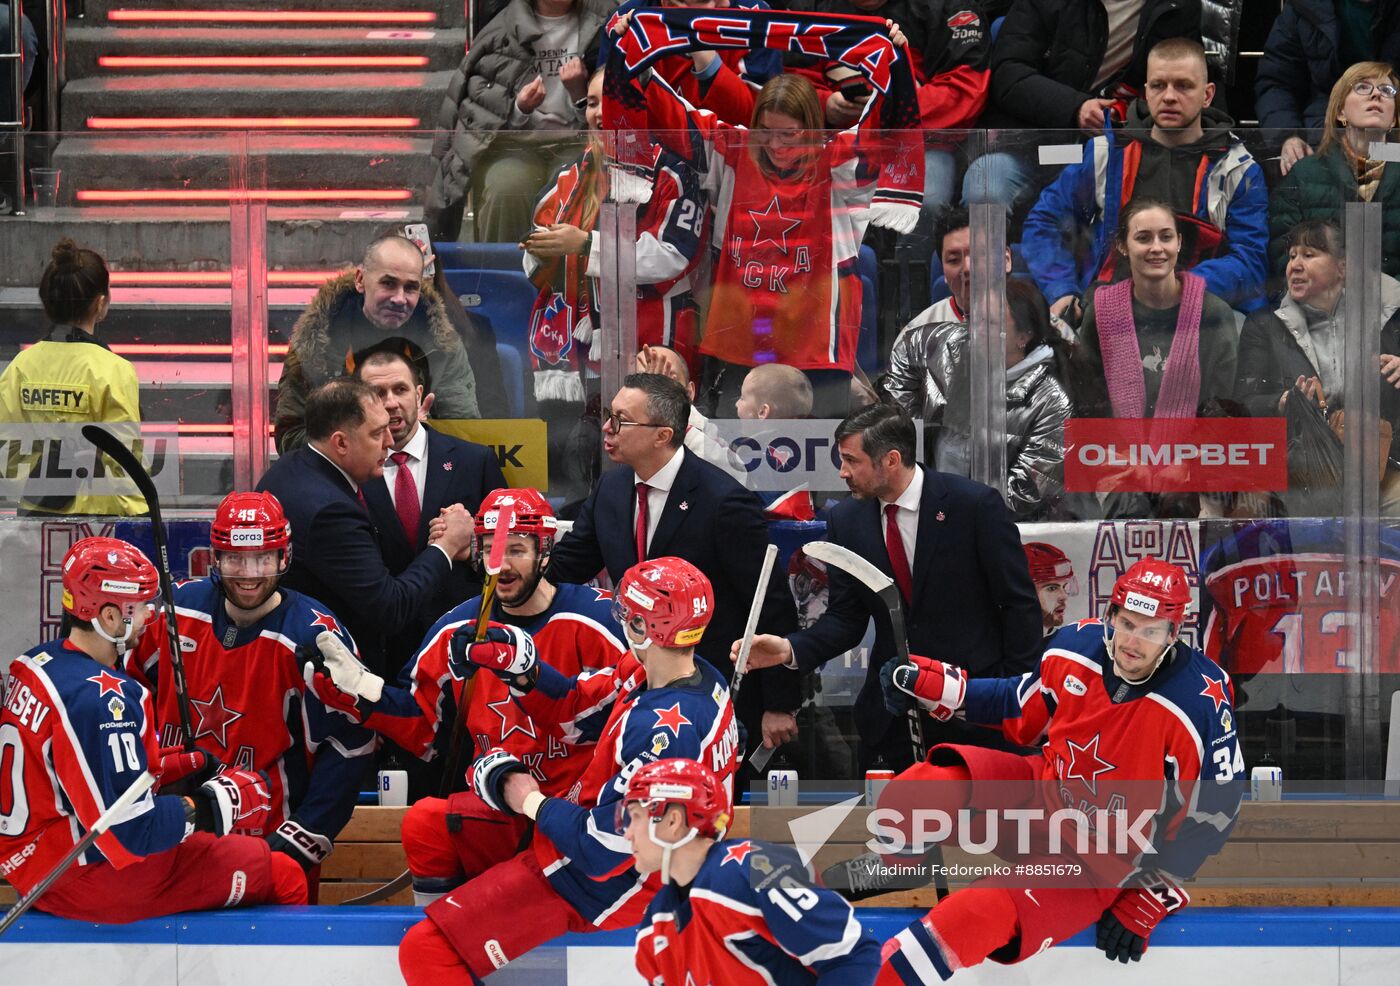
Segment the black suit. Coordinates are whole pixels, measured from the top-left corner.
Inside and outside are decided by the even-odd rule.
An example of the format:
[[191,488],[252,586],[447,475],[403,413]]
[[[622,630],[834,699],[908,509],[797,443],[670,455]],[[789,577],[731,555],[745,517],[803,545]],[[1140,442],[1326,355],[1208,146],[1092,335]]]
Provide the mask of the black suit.
[[[385,478],[377,477],[364,485],[363,490],[372,523],[377,528],[382,556],[391,574],[397,575],[406,570],[427,547],[429,524],[445,506],[461,504],[475,516],[486,494],[507,484],[494,454],[488,447],[437,432],[424,424],[427,437],[426,474],[421,492],[421,517],[415,540],[411,545],[398,518]],[[389,670],[396,674],[397,666],[412,657],[432,623],[448,609],[480,593],[482,587],[474,565],[456,561],[449,577],[434,587],[434,596],[423,619],[412,621],[400,632],[389,636],[387,643]]]
[[[1041,614],[1017,528],[1001,496],[989,486],[925,468],[913,562],[911,603],[904,610],[910,652],[966,668],[974,678],[1020,675],[1037,665],[1041,652]],[[877,753],[885,755],[895,770],[908,765],[912,756],[903,723],[893,724],[882,695],[878,668],[896,654],[887,610],[877,596],[848,575],[829,568],[828,608],[813,626],[789,636],[799,668],[810,671],[860,643],[870,618],[875,617],[876,638],[866,681],[855,703],[855,722],[860,735],[862,768],[868,768]],[[885,524],[880,501],[849,499],[830,510],[826,538],[861,555],[887,574],[893,574],[884,538]],[[935,724],[925,716],[925,735],[929,742],[971,742],[986,746],[994,733],[958,722]]]
[[433,547],[425,551],[396,576],[385,564],[378,535],[367,511],[340,470],[308,445],[281,456],[260,479],[257,489],[277,495],[292,526],[292,559],[284,583],[327,604],[350,630],[367,665],[382,675],[385,670],[385,644],[387,636],[401,632],[415,621],[430,619],[439,614],[429,612],[437,587],[450,576],[452,565],[443,551]]
[[[677,556],[692,563],[711,580],[716,608],[697,651],[727,677],[732,676],[731,644],[741,637],[767,544],[767,528],[761,500],[721,470],[686,450],[648,548],[648,557]],[[586,582],[605,568],[615,585],[637,560],[635,541],[636,474],[629,468],[615,468],[602,475],[580,510],[571,532],[556,547],[548,569],[553,582]],[[748,727],[750,748],[762,740],[756,729],[762,710],[794,712],[801,703],[796,673],[783,669],[767,669],[747,680],[740,697],[740,717]],[[773,572],[759,625],[761,632],[784,634],[797,628],[795,605],[780,571]]]

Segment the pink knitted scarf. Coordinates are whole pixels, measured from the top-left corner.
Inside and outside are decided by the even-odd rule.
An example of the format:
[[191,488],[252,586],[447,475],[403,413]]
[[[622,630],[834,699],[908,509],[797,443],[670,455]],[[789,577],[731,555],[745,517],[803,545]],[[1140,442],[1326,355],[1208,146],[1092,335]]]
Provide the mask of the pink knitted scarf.
[[[1143,363],[1133,314],[1131,278],[1099,289],[1094,297],[1101,355],[1114,417],[1140,419],[1144,417],[1146,397]],[[1178,275],[1182,288],[1177,324],[1166,362],[1163,380],[1154,409],[1153,418],[1191,418],[1196,417],[1200,388],[1199,344],[1205,280],[1195,274],[1184,272]]]

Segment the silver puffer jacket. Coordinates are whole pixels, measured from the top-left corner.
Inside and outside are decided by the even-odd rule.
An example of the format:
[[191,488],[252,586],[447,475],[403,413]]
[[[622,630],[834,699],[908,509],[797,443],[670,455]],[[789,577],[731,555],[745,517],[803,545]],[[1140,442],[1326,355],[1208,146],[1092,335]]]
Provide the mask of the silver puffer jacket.
[[[888,396],[925,424],[925,462],[938,469],[966,476],[969,472],[969,378],[965,369],[968,329],[963,323],[930,323],[910,327],[895,343],[883,388]],[[1064,423],[1072,413],[1071,399],[1053,373],[1054,366],[1052,350],[1042,345],[1008,373],[1007,398],[1007,501],[1018,519],[1034,519],[1063,487]]]

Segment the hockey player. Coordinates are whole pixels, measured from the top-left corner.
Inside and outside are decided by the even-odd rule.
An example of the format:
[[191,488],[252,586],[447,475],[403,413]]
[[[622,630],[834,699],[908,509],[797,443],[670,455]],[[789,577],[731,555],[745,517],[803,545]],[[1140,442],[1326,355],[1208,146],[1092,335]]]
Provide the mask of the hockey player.
[[[446,750],[464,691],[471,690],[465,728],[481,751],[504,748],[525,763],[546,794],[578,800],[580,778],[592,757],[592,747],[571,742],[559,723],[531,718],[496,675],[474,675],[477,666],[491,662],[493,653],[528,647],[565,678],[614,667],[626,650],[612,612],[611,594],[582,585],[552,585],[544,575],[558,526],[547,500],[535,489],[499,489],[487,495],[475,517],[475,558],[487,558],[495,537],[509,537],[495,593],[497,608],[508,625],[493,623],[486,642],[472,641],[482,599],[478,596],[447,612],[428,633],[416,658],[404,670],[398,687],[387,686],[347,654],[324,661],[324,671],[355,697],[330,689],[324,673],[312,681],[322,698],[426,760]],[[504,817],[469,790],[444,798],[422,798],[408,808],[401,833],[417,903],[423,907],[470,878],[513,856],[528,836],[528,821],[521,816]],[[507,530],[500,529],[501,516],[511,517]]]
[[[272,494],[234,492],[221,501],[211,525],[212,577],[184,582],[175,588],[175,605],[196,745],[230,766],[267,772],[271,782],[271,810],[261,831],[275,852],[285,853],[310,872],[332,851],[334,838],[350,818],[375,740],[370,732],[329,711],[314,695],[307,696],[302,674],[303,653],[328,645],[327,634],[353,650],[353,641],[326,605],[278,584],[291,558],[291,531],[280,504]],[[183,740],[165,636],[151,633],[128,658],[128,673],[154,689],[163,743],[174,746]]]
[[[1139,961],[1158,922],[1190,901],[1180,884],[1225,843],[1238,810],[1244,767],[1234,727],[1229,675],[1202,653],[1177,641],[1192,595],[1183,569],[1152,558],[1135,563],[1115,582],[1105,620],[1085,620],[1061,630],[1048,644],[1038,669],[1017,678],[970,680],[961,669],[920,657],[893,670],[892,683],[941,720],[960,712],[970,721],[1000,727],[1007,738],[1023,744],[1047,737],[1041,753],[1031,757],[961,746],[940,746],[885,788],[880,807],[908,806],[925,791],[957,789],[964,805],[973,781],[1012,781],[1033,788],[1047,810],[1076,805],[1085,812],[1126,803],[1130,813],[1150,795],[1154,855],[1096,860],[1096,879],[1074,886],[1038,886],[1022,890],[987,877],[953,893],[885,945],[880,985],[928,983],[990,958],[1003,963],[1019,962],[1097,922],[1097,943],[1110,959]],[[944,782],[938,785],[905,785],[915,780]]]
[[505,750],[492,750],[473,764],[469,777],[477,796],[504,815],[524,815],[536,824],[532,845],[427,907],[424,921],[410,929],[400,946],[400,967],[409,986],[461,986],[478,981],[515,958],[561,934],[636,926],[658,885],[654,876],[643,876],[633,868],[630,846],[616,832],[616,810],[632,774],[649,762],[678,756],[705,762],[729,789],[735,768],[738,734],[726,681],[693,650],[708,624],[714,600],[706,577],[683,559],[664,557],[639,563],[624,573],[613,604],[631,651],[616,668],[567,680],[525,646],[493,653],[473,648],[468,656],[491,658],[485,666],[509,679],[513,694],[536,721],[559,722],[572,742],[596,742],[596,751],[584,775],[578,802],[547,796],[523,762]]
[[[122,656],[140,638],[159,586],[156,569],[139,549],[115,538],[89,537],[74,543],[62,562],[64,637],[20,655],[9,667],[0,718],[0,874],[24,895],[43,880],[117,799],[148,769],[165,785],[186,776],[200,761],[180,751],[158,752],[150,692],[118,667]],[[92,922],[121,923],[183,911],[265,903],[305,904],[308,896],[302,869],[269,849],[265,841],[236,833],[261,825],[270,808],[266,776],[232,769],[197,787],[191,797],[146,794],[52,885],[35,906],[58,916]]]
[[687,983],[763,986],[774,983],[820,983],[824,986],[870,986],[880,969],[880,946],[856,919],[850,904],[833,891],[815,886],[794,850],[747,839],[722,841],[730,817],[729,800],[719,779],[701,763],[685,759],[668,759],[642,766],[628,783],[619,824],[631,844],[638,874],[659,873],[662,885],[649,906],[637,935],[636,966],[648,986]]
[[1023,545],[1031,577],[1036,589],[1043,620],[1043,634],[1047,638],[1054,634],[1064,622],[1068,598],[1079,593],[1071,561],[1066,554],[1054,545],[1044,542],[1028,542]]

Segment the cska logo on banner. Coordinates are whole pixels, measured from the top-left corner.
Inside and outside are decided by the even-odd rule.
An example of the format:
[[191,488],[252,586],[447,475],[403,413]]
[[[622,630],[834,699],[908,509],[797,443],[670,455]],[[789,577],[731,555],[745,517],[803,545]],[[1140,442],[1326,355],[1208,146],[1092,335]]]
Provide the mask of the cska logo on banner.
[[550,297],[548,305],[536,308],[531,318],[530,347],[532,352],[542,365],[558,365],[566,358],[573,347],[574,313],[562,294],[557,292]]
[[694,17],[686,28],[674,21],[670,25],[658,11],[636,10],[628,30],[618,44],[629,74],[635,74],[665,54],[700,49],[749,49],[764,48],[795,52],[832,60],[863,72],[880,93],[888,92],[895,52],[882,29],[852,30],[866,27],[854,19],[850,28],[839,24],[837,16],[822,20],[783,17],[777,11],[767,17],[743,17],[704,13]]

